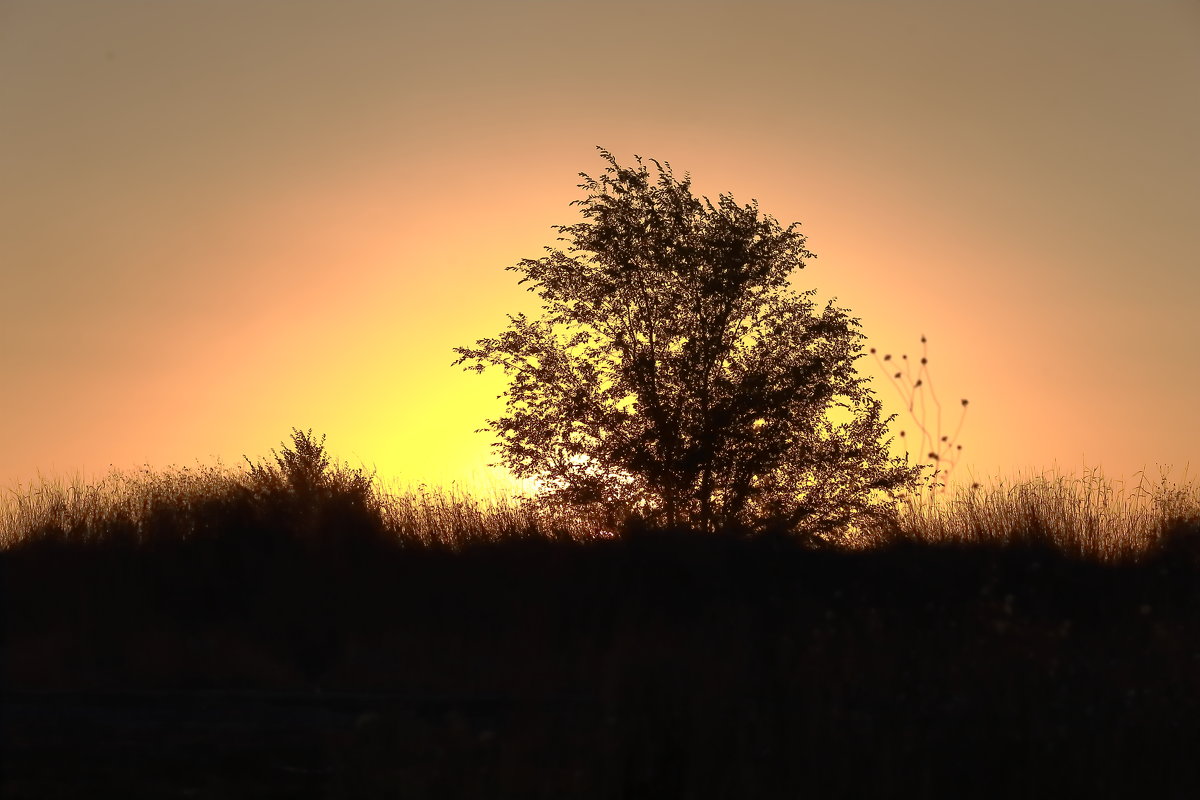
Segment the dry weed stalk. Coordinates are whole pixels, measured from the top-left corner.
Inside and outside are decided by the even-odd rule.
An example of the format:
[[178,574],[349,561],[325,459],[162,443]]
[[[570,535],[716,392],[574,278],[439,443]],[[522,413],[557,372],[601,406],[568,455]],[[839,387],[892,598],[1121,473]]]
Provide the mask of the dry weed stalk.
[[[898,370],[893,370],[886,362],[894,362],[891,353],[880,356],[876,348],[869,348],[880,370],[888,379],[903,401],[920,435],[917,452],[926,454],[919,458],[930,461],[933,469],[926,488],[932,492],[945,494],[949,477],[961,459],[962,445],[957,442],[967,413],[968,399],[962,399],[959,419],[952,435],[943,432],[943,406],[937,395],[929,368],[927,338],[922,334],[920,341],[923,350],[915,371],[907,354],[900,355]],[[929,418],[931,410],[924,391],[927,387],[932,405],[933,420]],[[907,431],[901,428],[899,435],[908,447]]]

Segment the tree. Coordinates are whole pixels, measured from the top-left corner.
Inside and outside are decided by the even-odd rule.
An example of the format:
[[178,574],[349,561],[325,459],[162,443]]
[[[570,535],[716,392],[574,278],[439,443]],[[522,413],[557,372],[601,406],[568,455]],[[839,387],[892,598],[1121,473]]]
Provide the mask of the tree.
[[511,377],[504,416],[487,422],[498,435],[499,461],[518,477],[540,481],[540,500],[593,508],[620,520],[632,512],[652,523],[701,529],[776,530],[821,535],[886,509],[884,502],[915,486],[923,468],[891,457],[880,404],[853,366],[862,349],[859,321],[831,302],[817,313],[809,291],[795,292],[788,278],[811,257],[796,222],[784,229],[775,219],[722,193],[716,203],[692,195],[690,175],[677,180],[668,164],[653,160],[655,176],[639,156],[634,167],[621,167],[609,152],[599,149],[608,166],[598,179],[583,173],[582,222],[556,227],[565,248],[546,247],[548,255],[511,266],[542,300],[543,316],[509,315],[509,326],[500,336],[455,349],[465,370],[499,366]]

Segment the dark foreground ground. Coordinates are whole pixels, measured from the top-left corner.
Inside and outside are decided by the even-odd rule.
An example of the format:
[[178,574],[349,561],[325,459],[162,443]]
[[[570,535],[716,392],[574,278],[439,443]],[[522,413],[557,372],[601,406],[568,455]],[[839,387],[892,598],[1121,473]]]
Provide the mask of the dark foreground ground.
[[517,541],[451,552],[393,547],[363,533],[299,543],[283,534],[246,530],[151,546],[130,541],[88,546],[50,539],[0,554],[4,614],[2,742],[3,797],[655,798],[1200,796],[1200,574],[1186,530],[1167,550],[1139,565],[1118,568],[1075,562],[1040,547],[951,549],[910,546],[857,554],[813,551],[781,541],[659,535],[587,544]]

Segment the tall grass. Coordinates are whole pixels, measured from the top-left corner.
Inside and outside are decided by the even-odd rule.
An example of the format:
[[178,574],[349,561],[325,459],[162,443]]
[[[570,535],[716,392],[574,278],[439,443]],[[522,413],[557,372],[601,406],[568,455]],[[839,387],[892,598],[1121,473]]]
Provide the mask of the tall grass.
[[233,472],[220,466],[155,470],[147,466],[137,471],[113,471],[99,480],[87,482],[78,474],[69,478],[40,476],[36,482],[10,489],[0,496],[0,545],[7,547],[32,537],[52,534],[82,543],[107,538],[117,529],[145,532],[166,510],[184,516],[204,502],[227,495],[240,485]]
[[1187,481],[1186,470],[1180,481],[1172,480],[1165,469],[1154,482],[1143,473],[1135,486],[1107,478],[1100,469],[1089,469],[1078,475],[1059,471],[997,479],[983,485],[958,486],[951,494],[932,491],[908,497],[899,507],[895,524],[889,531],[875,531],[874,543],[902,540],[922,544],[1046,545],[1074,557],[1113,563],[1135,561],[1167,544],[1167,540],[1200,526],[1200,484]]
[[455,483],[448,487],[420,484],[380,491],[380,513],[385,528],[401,540],[431,545],[452,547],[507,538],[526,537],[582,541],[605,535],[600,521],[576,514],[565,508],[540,508],[523,496],[497,490],[489,494],[477,494]]
[[521,496],[498,491],[482,496],[457,487],[409,486],[386,488],[363,470],[331,462],[321,440],[312,439],[311,432],[294,431],[291,444],[272,452],[272,458],[233,467],[225,465],[113,471],[97,481],[42,477],[36,482],[0,494],[0,549],[46,537],[85,545],[120,539],[149,544],[201,535],[221,526],[236,528],[250,525],[284,527],[301,537],[314,523],[334,530],[347,523],[374,528],[377,536],[398,546],[433,546],[453,549],[466,544],[529,536],[560,540],[584,540],[600,535],[599,522],[564,509],[540,508]]
[[[1050,472],[958,487],[951,493],[928,491],[905,498],[889,523],[850,533],[841,541],[858,549],[898,543],[967,545],[1044,544],[1076,557],[1107,562],[1135,561],[1182,528],[1200,527],[1200,484],[1161,473],[1155,482],[1144,477],[1133,487],[1092,470],[1079,475]],[[287,487],[244,468],[217,466],[111,473],[99,481],[50,479],[6,493],[0,500],[0,548],[45,537],[81,544],[100,544],[117,538],[150,544],[197,536],[239,513],[267,524],[290,525],[301,536],[297,519],[338,501],[335,492],[305,499]],[[568,509],[540,509],[519,496],[498,492],[484,497],[460,487],[400,486],[385,489],[372,484],[354,506],[394,545],[457,549],[466,545],[519,538],[584,541],[607,535],[600,522],[572,514]]]
[[[224,465],[114,471],[98,481],[47,478],[0,495],[0,548],[46,539],[83,545],[119,542],[146,545],[164,544],[196,537],[237,535],[240,531],[270,529],[288,538],[336,540],[340,535],[366,534],[381,546],[455,548],[518,538],[581,542],[611,535],[602,522],[567,509],[538,506],[525,497],[496,490],[484,496],[461,487],[385,486],[362,470],[331,462],[321,440],[297,429],[291,442],[269,458],[232,468]],[[1172,479],[1165,470],[1153,481],[1143,473],[1135,486],[1108,479],[1099,469],[1077,475],[1055,472],[996,479],[985,485],[960,486],[950,493],[936,483],[902,501],[885,521],[847,532],[831,541],[859,549],[899,543],[968,545],[1033,544],[1052,547],[1074,557],[1110,562],[1135,561],[1171,537],[1200,528],[1200,483]]]

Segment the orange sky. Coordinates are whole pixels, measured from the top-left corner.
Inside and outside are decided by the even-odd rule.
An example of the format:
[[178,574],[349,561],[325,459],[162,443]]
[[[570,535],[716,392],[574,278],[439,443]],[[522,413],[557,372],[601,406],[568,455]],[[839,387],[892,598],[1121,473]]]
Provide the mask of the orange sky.
[[296,426],[326,433],[335,456],[376,466],[388,481],[487,480],[488,438],[472,432],[497,411],[502,379],[451,369],[451,348],[500,331],[507,313],[534,308],[505,267],[553,242],[552,225],[573,221],[576,173],[603,169],[593,146],[668,160],[703,193],[731,192],[787,223],[799,219],[818,258],[796,280],[852,309],[880,350],[915,353],[926,334],[936,386],[949,406],[972,400],[963,436],[965,467],[978,478],[1097,465],[1116,478],[1162,464],[1200,471],[1200,350],[1200,7],[1193,2],[605,2],[400,2],[0,1],[0,487],[47,476],[263,456]]

